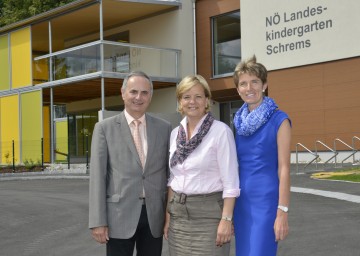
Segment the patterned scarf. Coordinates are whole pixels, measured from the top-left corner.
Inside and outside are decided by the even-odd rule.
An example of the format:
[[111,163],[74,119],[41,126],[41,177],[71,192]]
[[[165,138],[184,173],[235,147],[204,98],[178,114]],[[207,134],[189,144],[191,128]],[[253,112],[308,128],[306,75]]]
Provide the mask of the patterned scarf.
[[236,112],[234,119],[234,125],[236,129],[238,135],[249,136],[256,132],[259,128],[269,120],[271,116],[278,108],[274,100],[268,97],[264,97],[262,102],[257,108],[250,112],[249,111],[247,103],[244,103],[242,107]]
[[208,113],[208,114],[201,125],[197,134],[191,138],[187,143],[186,140],[186,135],[184,127],[180,124],[179,126],[177,138],[176,140],[177,148],[170,160],[170,166],[173,167],[178,164],[182,164],[185,160],[197,147],[202,141],[210,129],[211,126],[214,120],[214,118],[211,113]]

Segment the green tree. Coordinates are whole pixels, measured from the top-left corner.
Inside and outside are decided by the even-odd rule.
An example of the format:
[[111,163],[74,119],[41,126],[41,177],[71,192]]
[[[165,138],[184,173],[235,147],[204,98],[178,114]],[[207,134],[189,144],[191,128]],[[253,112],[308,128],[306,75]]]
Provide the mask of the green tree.
[[28,18],[55,8],[66,4],[75,1],[73,0],[60,0],[62,1],[54,0],[0,0],[0,27],[11,24],[18,21]]

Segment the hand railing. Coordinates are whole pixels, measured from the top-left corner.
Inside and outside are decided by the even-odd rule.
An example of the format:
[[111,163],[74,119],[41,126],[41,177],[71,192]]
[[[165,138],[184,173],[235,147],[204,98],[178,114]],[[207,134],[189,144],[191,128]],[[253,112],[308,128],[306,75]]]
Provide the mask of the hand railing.
[[[318,155],[317,144],[320,144],[332,152],[334,155],[332,156],[324,162],[324,169],[326,165],[329,161],[337,156],[338,152],[337,152],[322,142],[318,140],[315,143],[315,154]],[[318,161],[316,161],[316,169],[318,169]]]
[[[341,139],[337,138],[334,141],[334,149],[336,152],[336,143],[337,141],[341,143],[352,150],[352,153],[347,157],[342,160],[341,164],[343,165],[344,161],[351,157],[352,156],[356,153],[354,148],[343,141]],[[335,155],[335,167],[338,167],[336,166],[337,164],[337,158]]]
[[301,143],[297,143],[296,146],[296,161],[297,171],[298,173],[298,168],[299,164],[298,159],[298,148],[299,146],[305,149],[306,151],[314,156],[314,158],[305,165],[303,169],[303,170],[307,169],[305,168],[320,157],[302,144]]
[[353,164],[355,164],[355,155],[358,151],[355,147],[355,140],[356,140],[360,141],[360,138],[356,136],[353,136],[352,140],[353,154],[352,153],[353,159]]

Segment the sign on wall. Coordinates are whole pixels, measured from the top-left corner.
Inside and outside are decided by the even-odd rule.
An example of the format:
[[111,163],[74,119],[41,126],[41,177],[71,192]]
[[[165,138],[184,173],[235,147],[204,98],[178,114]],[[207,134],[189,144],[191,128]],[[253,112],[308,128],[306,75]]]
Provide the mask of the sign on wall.
[[259,62],[263,63],[269,70],[274,70],[317,63],[346,58],[360,56],[360,17],[359,13],[360,7],[360,0],[348,0],[344,1],[332,0],[303,0],[299,1],[277,0],[241,0],[241,51],[245,59],[255,54]]

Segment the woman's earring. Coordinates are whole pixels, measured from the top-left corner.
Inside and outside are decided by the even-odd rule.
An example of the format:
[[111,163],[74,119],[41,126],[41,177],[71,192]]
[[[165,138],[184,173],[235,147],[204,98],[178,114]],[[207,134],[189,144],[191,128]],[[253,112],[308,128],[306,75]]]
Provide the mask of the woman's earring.
[[263,89],[262,91],[264,94],[265,90],[265,89]]

